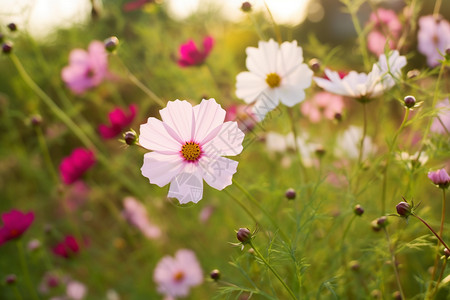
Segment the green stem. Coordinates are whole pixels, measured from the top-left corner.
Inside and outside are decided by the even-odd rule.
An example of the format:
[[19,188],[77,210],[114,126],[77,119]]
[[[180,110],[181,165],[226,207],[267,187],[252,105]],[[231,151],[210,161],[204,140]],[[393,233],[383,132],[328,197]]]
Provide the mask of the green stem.
[[401,283],[396,259],[394,250],[388,233],[386,228],[384,226],[383,229],[385,233],[389,248],[390,253],[391,255],[391,259],[393,266],[397,284],[401,297],[401,299],[406,299],[404,295],[404,294]]
[[434,10],[433,9],[433,14],[436,18],[439,14],[440,6],[441,6],[442,0],[436,0]]
[[255,252],[255,253],[264,263],[272,272],[277,278],[284,287],[291,297],[292,299],[297,300],[297,298],[293,292],[287,285],[278,273],[269,263],[263,256],[259,251],[254,245],[252,241],[249,242],[249,243],[252,248]]
[[448,259],[447,256],[444,260],[442,267],[439,274],[438,280],[437,280],[435,288],[432,294],[431,295],[431,300],[435,296],[439,288],[439,284],[441,283],[444,272],[445,271]]
[[32,282],[30,278],[28,266],[26,262],[25,253],[24,255],[23,246],[21,240],[19,239],[16,244],[18,249],[20,262],[23,274],[24,274],[25,280],[28,287],[31,295],[34,300],[39,300],[39,298],[36,292],[36,290],[33,286]]
[[224,192],[228,195],[251,217],[255,224],[258,224],[258,222],[256,218],[250,210],[246,207],[244,205],[240,200],[233,195],[228,190],[224,189]]
[[267,10],[271,21],[274,28],[274,30],[278,43],[281,44],[282,42],[281,32],[279,27],[275,21],[273,16],[265,0],[264,3],[264,4]]
[[295,150],[298,156],[300,168],[302,175],[302,181],[306,183],[307,177],[308,179],[307,171],[302,161],[302,156],[300,147],[298,144],[297,139],[298,135],[296,125],[295,127],[295,122],[292,108],[287,108],[293,134],[294,138],[294,144]]
[[269,219],[272,224],[278,231],[282,236],[285,241],[285,242],[290,243],[290,239],[289,238],[279,227],[275,221],[272,217],[260,204],[249,192],[236,181],[233,179],[232,181],[234,185],[236,185],[237,188],[242,191],[247,198],[256,206],[257,206],[260,211]]
[[51,159],[51,158],[47,145],[46,141],[43,135],[42,129],[40,126],[36,126],[35,129],[38,138],[38,142],[44,157],[44,160],[47,166],[47,168],[56,183],[60,182],[59,181],[59,178]]
[[344,231],[343,235],[341,239],[341,244],[340,249],[342,249],[344,244],[344,242],[351,226],[354,221],[356,217],[356,216],[354,213],[351,219],[347,225]]
[[345,3],[348,9],[356,32],[358,36],[358,39],[361,53],[362,53],[363,58],[364,66],[366,70],[370,69],[370,64],[368,51],[367,50],[365,38],[363,34],[362,29],[357,16],[357,9],[351,6],[350,2],[345,1],[344,3]]
[[447,245],[437,233],[432,228],[427,222],[417,215],[416,214],[412,214],[412,216],[413,216],[420,220],[436,237],[442,244],[445,248],[450,249]]
[[358,164],[358,169],[359,167],[360,169],[362,160],[364,148],[364,142],[366,137],[367,131],[367,104],[364,102],[362,103],[363,107],[363,132],[361,140],[359,149]]

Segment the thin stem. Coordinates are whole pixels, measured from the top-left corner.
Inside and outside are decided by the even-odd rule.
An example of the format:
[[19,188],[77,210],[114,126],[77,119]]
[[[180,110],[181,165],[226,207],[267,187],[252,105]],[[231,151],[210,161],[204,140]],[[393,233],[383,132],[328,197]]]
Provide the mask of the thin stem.
[[36,292],[36,290],[33,286],[32,282],[30,278],[29,271],[25,256],[23,249],[23,246],[20,239],[19,239],[16,244],[18,249],[20,262],[22,270],[24,274],[25,279],[26,283],[27,284],[32,297],[35,300],[39,300],[39,298]]
[[442,0],[436,0],[433,12],[433,14],[436,18],[439,14],[439,11],[441,6]]
[[401,297],[401,299],[406,299],[404,295],[404,294],[401,283],[396,259],[395,254],[387,229],[384,226],[383,229],[385,233],[389,248],[390,253],[391,255],[391,259],[394,269],[397,284]]
[[442,267],[439,274],[438,280],[437,280],[435,288],[432,294],[431,293],[431,298],[435,298],[434,297],[437,292],[439,287],[440,282],[441,283],[444,272],[445,271],[448,259],[449,258],[445,257]]
[[357,9],[355,10],[348,1],[343,2],[345,3],[349,11],[355,30],[357,34],[361,53],[362,53],[364,65],[366,70],[370,69],[370,64],[368,51],[367,50],[365,38],[360,24],[357,15]]
[[434,231],[430,225],[420,217],[418,215],[414,214],[411,214],[415,217],[421,221],[424,225],[428,227],[428,228],[437,238],[442,244],[445,248],[450,249],[447,245],[438,234]]
[[363,132],[361,140],[359,149],[358,164],[358,168],[360,167],[362,160],[364,148],[364,142],[366,137],[367,131],[367,104],[364,102],[362,103],[363,107]]
[[255,252],[256,254],[264,263],[272,272],[282,284],[291,297],[292,299],[297,300],[297,298],[293,292],[287,285],[278,273],[269,263],[263,256],[259,251],[254,245],[252,241],[249,242],[249,243],[252,248]]
[[264,3],[264,4],[267,10],[273,26],[274,27],[274,31],[278,42],[280,45],[282,42],[281,32],[279,27],[275,21],[273,16],[265,0]]
[[343,235],[341,239],[341,244],[340,249],[342,249],[344,244],[344,242],[351,226],[354,221],[356,217],[356,216],[354,213],[351,219],[347,225],[344,231]]
[[302,161],[302,156],[300,147],[298,144],[297,140],[298,136],[297,129],[295,125],[295,121],[292,108],[287,108],[293,134],[294,138],[294,144],[295,150],[298,155],[299,162],[300,168],[302,175],[302,181],[305,182],[307,178],[308,178],[306,169]]
[[255,224],[258,224],[258,222],[256,218],[250,210],[246,207],[244,205],[238,198],[233,195],[228,190],[224,189],[224,192],[228,195],[251,217]]
[[253,204],[257,206],[260,211],[268,218],[274,227],[278,229],[279,232],[287,243],[290,243],[290,240],[288,236],[281,230],[272,217],[260,204],[249,192],[236,181],[233,179],[232,181],[235,186],[240,190],[244,193],[244,194]]
[[35,129],[38,138],[38,142],[44,157],[44,160],[47,166],[47,168],[56,183],[60,180],[59,179],[58,176],[52,161],[51,158],[47,145],[46,141],[43,135],[42,129],[40,126],[36,126]]

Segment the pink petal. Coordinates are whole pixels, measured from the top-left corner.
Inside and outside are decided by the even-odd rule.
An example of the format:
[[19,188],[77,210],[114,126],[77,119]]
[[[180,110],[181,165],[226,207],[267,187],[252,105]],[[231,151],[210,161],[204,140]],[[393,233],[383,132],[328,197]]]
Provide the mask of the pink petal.
[[206,142],[204,140],[210,132],[219,126],[223,124],[225,117],[226,111],[215,101],[216,100],[212,98],[208,100],[203,99],[201,103],[193,107],[196,128],[193,140],[202,143]]
[[197,203],[198,201],[202,199],[203,193],[203,181],[200,172],[182,172],[174,178],[171,182],[168,197],[177,198],[181,204],[185,204],[191,202]]
[[180,154],[171,155],[167,155],[156,152],[152,152],[144,154],[144,163],[141,169],[142,175],[149,179],[150,183],[155,184],[161,187],[166,185],[173,180],[174,177],[178,175],[183,168],[183,159]]
[[156,118],[150,117],[147,122],[148,123],[140,125],[140,130],[139,141],[140,145],[150,150],[157,151],[162,153],[171,154],[175,154],[181,152],[181,148],[185,141],[183,141],[172,131],[172,135],[166,130],[171,130],[165,124]]
[[245,135],[239,128],[237,122],[234,121],[224,122],[219,131],[207,144],[202,145],[202,149],[208,157],[229,156],[233,156],[237,155],[241,153],[243,149],[242,143],[244,139]]
[[169,101],[164,109],[160,110],[160,114],[163,122],[176,132],[183,142],[188,142],[193,140],[195,127],[193,116],[194,116],[193,109],[191,104],[185,100],[182,101],[178,100],[173,101]]
[[199,164],[202,169],[202,176],[206,183],[217,190],[221,190],[228,186],[232,184],[232,176],[236,173],[237,169],[238,162],[222,157],[203,157],[200,164]]

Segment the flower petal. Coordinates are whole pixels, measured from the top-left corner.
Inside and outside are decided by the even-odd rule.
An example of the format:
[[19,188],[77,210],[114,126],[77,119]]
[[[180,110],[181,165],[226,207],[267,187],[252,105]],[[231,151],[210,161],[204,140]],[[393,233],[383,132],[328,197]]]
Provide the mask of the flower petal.
[[171,182],[168,197],[177,198],[181,204],[185,204],[191,202],[197,203],[198,201],[202,199],[203,193],[203,181],[200,172],[196,170],[197,171],[191,172],[182,172],[175,177]]
[[303,59],[303,55],[302,48],[297,46],[297,41],[294,40],[293,42],[286,42],[282,43],[278,52],[277,63],[277,69],[280,73],[278,74],[283,78],[294,70],[298,68],[301,63],[302,65]]
[[265,79],[267,74],[276,72],[276,64],[277,56],[279,49],[278,43],[271,39],[267,42],[261,41],[258,44],[258,48],[250,47],[246,48],[247,57],[246,61],[246,65],[249,71],[258,75]]
[[266,82],[265,83],[265,79],[253,73],[249,72],[242,72],[237,75],[236,80],[237,80],[236,85],[236,96],[241,99],[242,99],[247,103],[251,103],[255,101],[265,89],[269,88]]
[[201,103],[193,107],[194,114],[195,118],[195,127],[196,125],[195,134],[192,140],[202,143],[207,136],[218,127],[223,124],[225,117],[226,111],[212,98],[208,100],[203,99]]
[[279,88],[277,92],[279,96],[281,103],[289,107],[291,107],[298,103],[299,103],[305,99],[305,94],[304,89],[298,86],[283,86]]
[[150,116],[146,124],[142,124],[140,127],[139,144],[147,149],[156,151],[168,154],[174,154],[180,151],[182,146],[182,142],[180,138],[176,136],[174,137],[175,133],[169,131],[171,130],[165,126],[164,127],[164,123],[157,119]]
[[219,132],[207,143],[202,146],[203,150],[208,157],[227,156],[232,156],[237,155],[242,152],[243,148],[242,143],[244,139],[245,135],[238,127],[238,123],[233,121],[229,121],[224,123],[221,127]]
[[149,179],[150,183],[155,184],[161,187],[166,185],[171,182],[174,177],[178,175],[184,166],[182,157],[178,154],[174,155],[168,155],[156,152],[152,152],[144,154],[144,162],[141,168],[142,175]]
[[254,119],[258,121],[262,121],[265,117],[267,113],[271,111],[278,106],[279,102],[278,96],[276,90],[277,89],[266,89],[258,98],[256,102],[252,108],[252,111],[254,115]]
[[195,126],[193,118],[193,110],[192,106],[189,102],[185,100],[182,101],[178,100],[173,101],[169,101],[164,109],[160,110],[160,114],[163,122],[173,129],[184,142],[192,141]]
[[237,169],[238,162],[224,157],[210,157],[204,156],[201,160],[199,164],[202,170],[202,176],[206,183],[217,190],[221,190],[228,186],[232,184],[232,176],[236,173]]

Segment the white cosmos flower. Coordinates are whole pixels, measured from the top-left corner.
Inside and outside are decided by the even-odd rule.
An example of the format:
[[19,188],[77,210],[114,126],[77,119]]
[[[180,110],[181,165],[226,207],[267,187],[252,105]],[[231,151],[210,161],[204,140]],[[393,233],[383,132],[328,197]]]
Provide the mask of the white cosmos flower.
[[173,299],[176,297],[184,297],[188,296],[191,287],[201,284],[203,281],[203,273],[201,268],[193,251],[185,249],[178,250],[174,258],[167,256],[163,257],[158,263],[154,271],[153,277],[156,284],[158,292],[164,295],[169,299]]
[[140,126],[139,142],[141,146],[152,151],[144,155],[144,163],[141,169],[143,175],[149,179],[150,183],[163,187],[171,182],[168,197],[176,197],[181,204],[192,202],[197,203],[203,196],[203,179],[212,187],[221,190],[232,183],[232,175],[236,172],[238,163],[222,156],[231,156],[239,154],[243,150],[242,142],[245,134],[238,128],[236,121],[224,122],[226,112],[214,99],[204,100],[200,104],[193,107],[189,102],[177,100],[168,102],[167,107],[159,111],[162,121],[152,117],[148,119],[147,123]]
[[305,94],[304,90],[311,85],[313,73],[306,64],[303,63],[303,55],[302,48],[297,45],[297,41],[285,42],[280,45],[271,39],[267,42],[259,41],[258,48],[250,47],[246,49],[247,56],[246,65],[249,72],[242,72],[237,75],[236,91],[236,95],[247,103],[255,103],[253,107],[253,112],[258,121],[263,120],[266,114],[275,108],[280,102],[287,106],[291,107],[305,99]]
[[[356,159],[359,155],[359,149],[361,141],[363,134],[363,128],[355,126],[350,126],[346,131],[338,135],[336,143],[335,154],[336,156],[340,157],[343,155],[348,157],[352,159]],[[376,151],[376,145],[372,141],[371,137],[365,136],[363,144],[363,148],[362,159],[366,159],[372,154]]]
[[392,52],[391,51],[388,60],[384,54],[380,55],[378,62],[374,64],[371,72],[367,74],[365,73],[358,73],[354,71],[349,72],[345,77],[341,78],[337,72],[326,69],[325,73],[328,79],[318,77],[314,77],[315,82],[324,89],[329,92],[340,95],[359,99],[367,101],[368,99],[378,97],[395,85],[395,81],[393,77],[397,78],[401,76],[401,70],[406,64],[406,59],[404,56],[400,56],[398,51],[396,50]]

